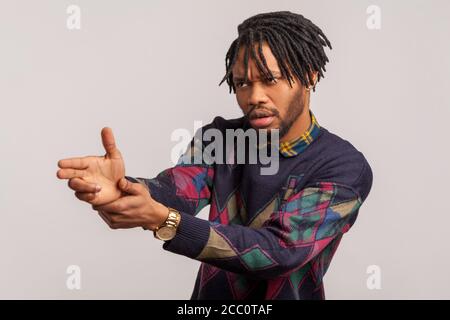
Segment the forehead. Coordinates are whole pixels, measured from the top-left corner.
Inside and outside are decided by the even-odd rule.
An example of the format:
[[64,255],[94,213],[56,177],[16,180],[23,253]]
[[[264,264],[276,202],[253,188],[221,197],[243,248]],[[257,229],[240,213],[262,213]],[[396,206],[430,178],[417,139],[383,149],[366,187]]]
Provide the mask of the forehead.
[[[261,47],[263,55],[266,61],[269,70],[275,71],[279,72],[279,68],[278,63],[269,46],[267,42],[263,42]],[[237,77],[245,76],[244,62],[245,46],[240,47],[236,61],[232,69],[233,75]],[[248,50],[248,68],[253,72],[259,74],[256,64],[251,56],[251,52]],[[262,63],[259,57],[259,43],[252,44],[253,45],[257,59]]]

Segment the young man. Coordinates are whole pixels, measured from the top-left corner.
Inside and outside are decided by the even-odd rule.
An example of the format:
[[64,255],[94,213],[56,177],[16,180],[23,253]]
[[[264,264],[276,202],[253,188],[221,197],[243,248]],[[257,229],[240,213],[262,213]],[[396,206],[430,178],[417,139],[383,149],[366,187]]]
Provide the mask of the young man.
[[[275,175],[263,175],[260,171],[262,164],[201,162],[190,161],[197,155],[201,154],[209,144],[195,138],[176,166],[165,170],[152,179],[125,177],[125,166],[110,129],[102,128],[102,140],[107,154],[103,157],[88,157],[59,160],[58,178],[69,179],[69,186],[80,200],[89,202],[112,229],[139,227],[153,231],[155,236],[164,241],[163,249],[202,261],[191,299],[325,299],[323,277],[344,233],[353,225],[362,204],[369,194],[372,184],[372,171],[363,154],[350,143],[332,133],[320,125],[309,107],[310,93],[322,76],[328,59],[324,51],[325,46],[331,47],[330,42],[319,28],[303,16],[286,11],[260,14],[249,18],[238,26],[238,37],[232,44],[226,56],[226,73],[221,83],[226,80],[244,114],[242,118],[226,120],[218,116],[201,130],[216,129],[224,135],[227,129],[240,129],[272,132],[279,129],[278,169]],[[208,222],[195,216],[208,203],[210,207]]]

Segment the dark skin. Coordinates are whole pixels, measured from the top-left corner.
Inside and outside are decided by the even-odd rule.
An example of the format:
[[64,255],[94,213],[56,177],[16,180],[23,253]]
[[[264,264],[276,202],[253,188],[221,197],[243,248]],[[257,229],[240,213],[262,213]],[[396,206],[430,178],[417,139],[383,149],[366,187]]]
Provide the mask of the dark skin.
[[[275,115],[269,125],[258,127],[252,126],[256,129],[266,129],[269,131],[276,128],[280,130],[280,141],[282,142],[291,140],[299,136],[308,129],[311,123],[309,112],[310,91],[295,77],[291,88],[287,79],[281,77],[281,73],[276,59],[267,43],[263,42],[262,50],[269,70],[271,70],[276,81],[271,82],[261,78],[256,64],[249,56],[248,67],[248,79],[247,83],[243,83],[244,73],[244,47],[240,48],[236,63],[233,67],[233,81],[236,87],[236,97],[238,103],[245,116],[250,114],[255,109],[260,109]],[[317,72],[312,74],[312,79],[315,80],[317,76]],[[289,126],[287,131],[283,136],[284,129]],[[256,52],[257,48],[255,44]]]
[[68,187],[75,191],[75,196],[80,200],[90,203],[93,209],[97,211],[102,219],[113,229],[141,227],[145,229],[153,230],[164,222],[168,215],[168,208],[151,197],[148,189],[139,183],[132,183],[125,179],[125,165],[121,154],[116,145],[112,130],[106,127],[101,130],[102,142],[107,154],[103,156],[89,156],[78,158],[71,158],[58,161],[58,165],[61,169],[57,171],[57,178],[62,179],[68,179]]
[[[88,203],[112,229],[141,227],[150,230],[154,230],[166,220],[168,215],[168,207],[152,198],[148,189],[143,184],[131,182],[125,179],[125,165],[121,154],[116,145],[113,133],[110,128],[106,127],[101,130],[102,143],[107,153],[103,156],[89,156],[65,159],[58,161],[57,178],[62,179],[68,179],[68,187],[75,191],[75,196],[80,200]],[[291,88],[287,79],[282,78],[279,66],[267,43],[263,43],[262,50],[268,66],[276,80],[271,82],[262,79],[255,63],[250,57],[248,63],[248,80],[246,84],[238,78],[244,78],[244,48],[240,48],[236,63],[233,67],[233,80],[236,86],[236,97],[239,105],[244,114],[251,120],[256,110],[270,116],[250,124],[256,129],[280,129],[280,141],[284,142],[296,138],[306,131],[311,123],[309,115],[309,90],[295,77]],[[312,73],[311,78],[316,79],[318,73]]]

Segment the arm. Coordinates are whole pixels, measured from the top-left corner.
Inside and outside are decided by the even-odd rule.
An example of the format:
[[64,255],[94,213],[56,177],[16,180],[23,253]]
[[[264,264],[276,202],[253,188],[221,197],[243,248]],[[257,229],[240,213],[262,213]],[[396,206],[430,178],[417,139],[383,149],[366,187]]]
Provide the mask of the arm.
[[348,186],[330,182],[321,182],[310,186],[290,196],[285,203],[275,210],[260,228],[256,229],[251,227],[239,225],[224,225],[200,219],[182,212],[182,218],[175,238],[165,243],[162,248],[169,251],[202,261],[231,272],[249,274],[256,277],[268,279],[293,272],[300,268],[317,256],[331,242],[349,230],[356,218],[362,199],[354,189]]

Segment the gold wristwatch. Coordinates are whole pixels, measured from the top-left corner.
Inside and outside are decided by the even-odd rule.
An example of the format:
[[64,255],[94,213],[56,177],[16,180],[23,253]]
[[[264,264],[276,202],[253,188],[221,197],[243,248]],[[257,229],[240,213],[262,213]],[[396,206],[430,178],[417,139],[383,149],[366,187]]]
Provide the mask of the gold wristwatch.
[[181,219],[181,216],[179,212],[175,209],[168,207],[169,211],[168,217],[167,218],[165,222],[154,230],[154,236],[158,239],[165,241],[171,240],[171,239],[175,237],[176,234],[177,228]]

